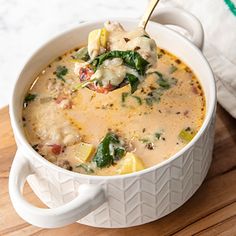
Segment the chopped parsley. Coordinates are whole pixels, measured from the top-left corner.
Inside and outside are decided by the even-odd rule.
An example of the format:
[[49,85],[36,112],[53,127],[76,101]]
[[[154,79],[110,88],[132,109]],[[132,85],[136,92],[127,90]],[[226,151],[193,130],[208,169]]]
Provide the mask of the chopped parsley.
[[136,102],[137,101],[139,105],[142,105],[142,99],[140,97],[132,95],[134,96],[132,96],[135,100],[136,98]]
[[162,134],[163,133],[157,132],[155,133],[155,137],[159,140]]
[[157,90],[154,90],[146,95],[149,95],[144,99],[147,105],[149,106],[153,106],[154,101],[155,102],[159,103],[157,102],[160,102],[161,97],[163,94],[163,89],[159,88],[155,89]]
[[89,174],[90,173],[94,173],[94,170],[90,167],[87,165],[83,163],[80,164],[76,166],[76,168],[80,168],[84,169],[85,172]]
[[164,89],[168,89],[172,87],[172,86],[177,84],[177,79],[173,77],[169,78],[170,77],[165,76],[161,73],[157,71],[155,72],[154,72],[158,77],[157,82],[160,87]]
[[129,93],[125,92],[123,92],[122,95],[122,103],[124,103],[125,102],[127,97],[128,97]]
[[37,94],[34,94],[28,93],[25,97],[23,105],[24,108],[28,106],[29,102],[30,102],[34,101],[37,96]]
[[143,138],[139,140],[143,143],[149,143],[150,141],[150,140],[146,138]]
[[56,69],[55,73],[58,79],[60,79],[65,82],[64,76],[68,73],[68,69],[64,66],[59,65]]
[[147,105],[152,106],[153,104],[153,98],[152,97],[149,97],[145,98],[145,101]]
[[169,69],[169,73],[171,74],[175,72],[177,69],[177,67],[172,64]]

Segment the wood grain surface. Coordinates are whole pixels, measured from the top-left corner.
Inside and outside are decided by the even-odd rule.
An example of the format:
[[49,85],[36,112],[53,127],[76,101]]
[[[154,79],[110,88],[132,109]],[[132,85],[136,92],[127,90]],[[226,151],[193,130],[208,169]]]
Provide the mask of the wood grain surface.
[[[236,235],[236,120],[231,117],[218,105],[213,161],[206,179],[203,184],[190,200],[177,210],[165,217],[157,221],[140,226],[123,229],[107,229],[95,228],[78,224],[77,223],[58,229],[44,229],[33,226],[27,223],[18,216],[13,208],[9,198],[8,189],[8,180],[9,172],[16,148],[12,131],[10,124],[7,107],[0,110],[0,207],[0,235],[44,235],[49,236],[53,235],[60,236],[64,235],[75,236],[106,236],[115,236],[119,235],[126,236],[142,236],[153,235],[151,236],[174,235],[182,236],[189,235],[223,235],[232,236]],[[27,200],[38,206],[44,206],[33,193],[29,186],[25,185],[24,194]]]

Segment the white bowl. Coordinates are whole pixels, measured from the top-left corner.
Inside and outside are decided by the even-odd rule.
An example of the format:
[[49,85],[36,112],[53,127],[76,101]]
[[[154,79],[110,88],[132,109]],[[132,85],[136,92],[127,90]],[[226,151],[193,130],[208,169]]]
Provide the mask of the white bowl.
[[[201,83],[205,93],[206,101],[206,117],[200,130],[191,142],[176,154],[161,163],[142,171],[120,176],[92,176],[71,172],[52,164],[35,152],[27,141],[23,130],[22,119],[22,107],[24,95],[34,79],[43,68],[54,59],[68,50],[86,43],[88,32],[103,25],[104,20],[82,24],[76,28],[64,33],[45,44],[29,59],[19,76],[15,86],[10,108],[11,121],[18,149],[12,165],[9,181],[9,192],[14,207],[19,215],[31,224],[47,228],[58,227],[78,221],[83,224],[99,227],[117,228],[138,225],[156,220],[175,210],[188,200],[199,187],[203,181],[211,163],[213,143],[216,97],[214,77],[208,63],[198,47],[202,47],[203,33],[199,21],[190,14],[178,9],[168,8],[159,11],[159,15],[152,18],[166,24],[176,24],[185,28],[192,34],[193,43],[177,33],[162,25],[152,21],[148,23],[147,32],[155,39],[158,46],[169,51],[181,59],[194,71]],[[40,209],[28,203],[22,195],[21,190],[26,178],[35,193],[50,209]],[[128,30],[133,28],[139,23],[135,20],[121,18],[115,20],[119,21]]]

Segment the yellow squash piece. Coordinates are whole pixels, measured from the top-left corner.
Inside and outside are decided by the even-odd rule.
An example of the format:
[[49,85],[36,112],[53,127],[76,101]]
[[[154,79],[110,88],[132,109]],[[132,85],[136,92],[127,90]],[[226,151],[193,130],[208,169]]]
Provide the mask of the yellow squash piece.
[[74,63],[84,63],[86,61],[79,59],[70,59],[69,62]]
[[107,43],[108,34],[108,30],[107,32],[106,28],[102,28],[101,30],[100,41],[101,46],[105,48]]
[[145,169],[145,167],[142,160],[134,154],[130,152],[128,152],[125,156],[120,162],[118,168],[118,174],[126,174],[138,171]]
[[105,48],[106,46],[108,35],[108,33],[106,29],[104,28],[100,29],[96,29],[90,32],[88,38],[88,52],[90,57],[93,58],[99,54],[100,46]]
[[196,135],[196,131],[192,130],[188,130],[184,129],[179,133],[179,137],[183,142],[187,143],[191,141],[194,137]]
[[88,44],[93,43],[91,42],[96,42],[99,47],[100,45],[100,41],[101,29],[96,29],[92,31],[91,31],[88,36]]
[[81,142],[81,143],[78,144],[78,147],[76,155],[77,159],[79,159],[79,161],[84,163],[85,162],[89,160],[92,155],[94,151],[94,149],[93,145],[86,143]]

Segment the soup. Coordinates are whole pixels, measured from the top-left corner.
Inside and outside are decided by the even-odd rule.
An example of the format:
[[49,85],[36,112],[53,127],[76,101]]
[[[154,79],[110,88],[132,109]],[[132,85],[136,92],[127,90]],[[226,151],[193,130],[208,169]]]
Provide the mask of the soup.
[[107,22],[104,28],[92,31],[89,35],[87,46],[72,50],[57,58],[44,69],[33,82],[24,99],[22,118],[27,139],[32,146],[38,153],[49,161],[65,169],[85,174],[100,175],[110,175],[125,174],[139,171],[157,164],[169,158],[185,146],[196,134],[202,125],[205,114],[205,99],[201,85],[192,70],[183,62],[165,50],[158,48],[154,40],[150,38],[144,30],[139,28],[127,33],[119,23]]

